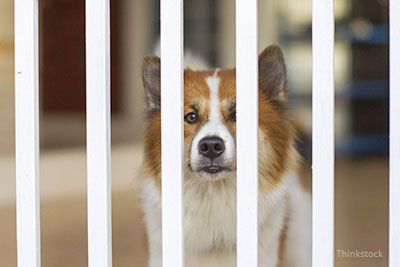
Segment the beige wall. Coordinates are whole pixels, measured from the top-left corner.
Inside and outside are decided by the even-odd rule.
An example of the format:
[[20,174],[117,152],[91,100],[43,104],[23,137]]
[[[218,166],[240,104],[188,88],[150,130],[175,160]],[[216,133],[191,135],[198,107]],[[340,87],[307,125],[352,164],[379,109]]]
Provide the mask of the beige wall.
[[6,153],[12,153],[14,150],[14,77],[13,73],[14,67],[13,60],[14,56],[13,49],[13,0],[1,0],[0,3],[0,155]]

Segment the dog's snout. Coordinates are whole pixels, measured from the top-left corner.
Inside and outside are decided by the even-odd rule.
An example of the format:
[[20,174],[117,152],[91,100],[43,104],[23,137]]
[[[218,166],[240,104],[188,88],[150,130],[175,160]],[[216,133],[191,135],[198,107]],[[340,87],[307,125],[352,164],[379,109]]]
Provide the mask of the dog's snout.
[[221,138],[213,136],[211,137],[206,137],[202,139],[199,143],[199,153],[208,158],[213,159],[219,156],[225,151],[225,147],[224,142]]

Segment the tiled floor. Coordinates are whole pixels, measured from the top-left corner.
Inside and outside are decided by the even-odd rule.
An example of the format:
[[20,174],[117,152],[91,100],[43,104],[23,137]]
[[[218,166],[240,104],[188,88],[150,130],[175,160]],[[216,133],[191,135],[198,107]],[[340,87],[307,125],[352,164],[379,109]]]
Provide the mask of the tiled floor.
[[[336,267],[387,267],[387,261],[387,188],[388,164],[386,159],[366,159],[362,160],[345,161],[339,160],[336,165],[336,249],[349,250],[377,250],[381,249],[384,253],[384,258],[368,259],[362,259],[336,258]],[[42,267],[73,267],[87,266],[86,237],[86,203],[85,196],[47,202],[43,202],[41,206],[42,212]],[[141,213],[138,207],[137,192],[133,189],[124,191],[120,190],[113,195],[113,266],[118,267],[132,266],[139,267],[144,266],[147,258],[144,232]],[[0,208],[0,266],[9,267],[16,267],[15,215],[14,206]]]

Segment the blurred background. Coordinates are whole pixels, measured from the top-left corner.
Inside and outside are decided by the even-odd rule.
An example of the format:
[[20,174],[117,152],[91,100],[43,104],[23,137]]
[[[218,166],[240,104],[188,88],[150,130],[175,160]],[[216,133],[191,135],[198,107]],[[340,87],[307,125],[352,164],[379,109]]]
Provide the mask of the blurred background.
[[[335,249],[340,250],[353,250],[384,251],[384,258],[361,259],[336,257],[334,266],[387,266],[388,180],[388,0],[335,0],[336,29],[335,58],[336,107],[335,116],[336,146],[335,203]],[[85,91],[84,0],[40,0],[40,109],[42,260],[43,266],[87,266],[85,116]],[[145,266],[147,254],[145,235],[138,201],[137,170],[140,165],[142,148],[140,141],[144,128],[144,102],[140,73],[142,56],[152,52],[159,37],[159,0],[111,0],[112,96],[112,164],[113,206],[113,266]],[[305,159],[303,174],[311,180],[311,82],[312,78],[311,15],[311,0],[259,0],[259,51],[271,44],[279,44],[284,51],[288,72],[290,90],[290,102],[301,137],[298,146]],[[0,266],[16,266],[14,129],[13,0],[1,0],[0,8]],[[202,57],[215,67],[234,67],[235,61],[234,0],[185,0],[185,47]]]

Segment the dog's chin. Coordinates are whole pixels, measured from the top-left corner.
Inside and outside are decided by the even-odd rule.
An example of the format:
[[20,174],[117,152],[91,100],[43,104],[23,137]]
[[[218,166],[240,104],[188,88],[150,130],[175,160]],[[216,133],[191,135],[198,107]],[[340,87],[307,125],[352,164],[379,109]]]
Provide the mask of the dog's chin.
[[197,172],[200,176],[200,177],[211,181],[215,181],[228,178],[231,176],[232,172],[228,167],[220,166],[207,166],[200,168]]

